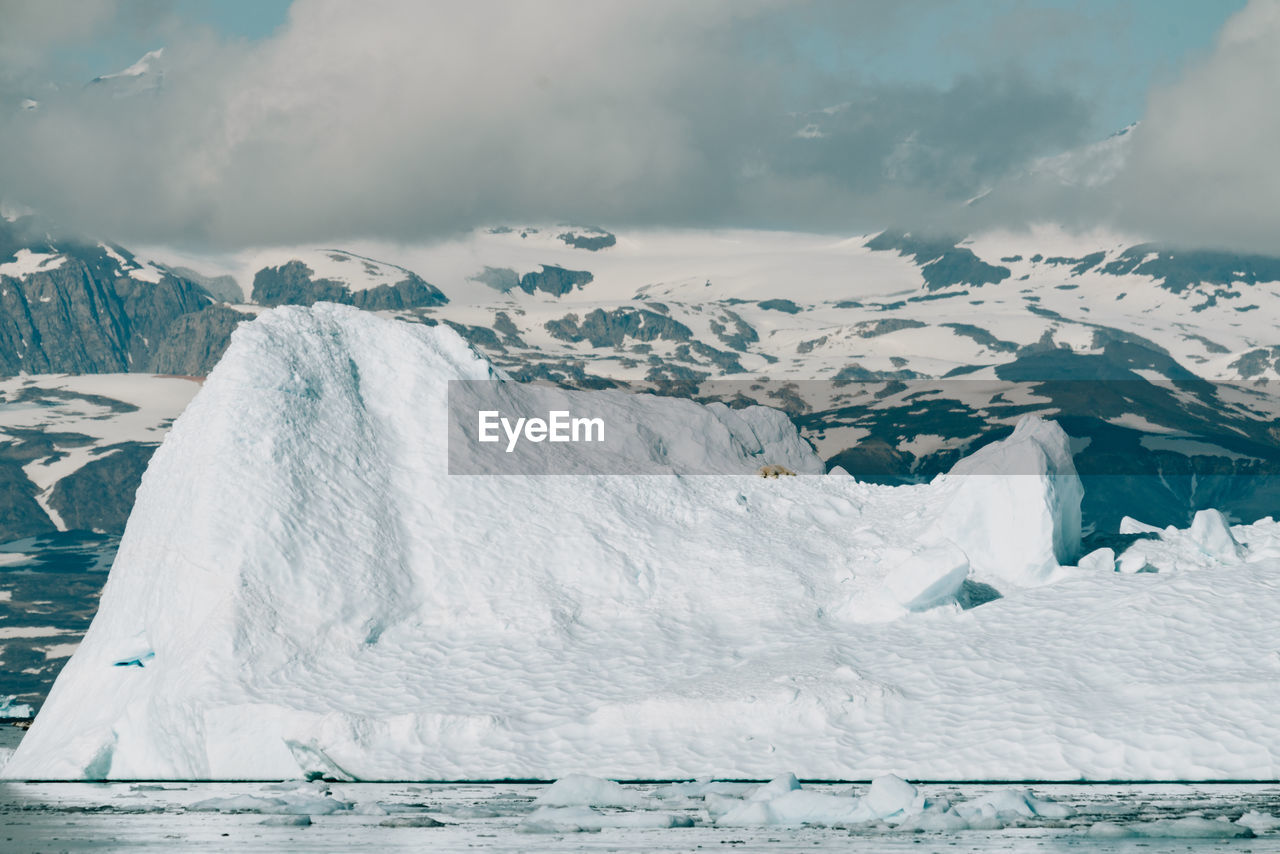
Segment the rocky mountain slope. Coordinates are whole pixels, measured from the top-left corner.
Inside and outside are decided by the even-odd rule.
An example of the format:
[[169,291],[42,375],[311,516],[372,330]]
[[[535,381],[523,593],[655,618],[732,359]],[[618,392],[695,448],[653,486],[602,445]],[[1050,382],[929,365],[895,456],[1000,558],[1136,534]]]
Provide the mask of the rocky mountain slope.
[[[203,286],[168,269],[140,259],[120,246],[52,237],[30,218],[0,221],[0,376],[22,373],[110,373],[127,371],[205,374],[226,346],[226,311],[208,314],[216,299]],[[215,341],[207,350],[192,341],[213,332]]]
[[[141,259],[118,247],[18,239],[22,222],[6,224],[9,243],[0,249],[9,342],[0,352],[10,371],[120,371],[202,374],[217,360],[236,324],[267,306],[338,301],[415,323],[449,325],[512,377],[586,388],[621,386],[731,402],[760,401],[786,409],[825,460],[867,480],[922,481],[1007,431],[1026,412],[1057,416],[1079,442],[1077,463],[1091,486],[1086,513],[1097,532],[1115,532],[1111,492],[1138,490],[1156,522],[1185,524],[1197,508],[1223,505],[1244,520],[1273,506],[1280,452],[1272,421],[1279,407],[1268,383],[1280,378],[1280,346],[1271,321],[1280,309],[1280,258],[1160,248],[1111,235],[1070,235],[1052,228],[954,241],[891,231],[851,238],[760,232],[612,232],[574,227],[491,228],[429,247],[361,245],[346,250],[300,247],[257,250],[230,257]],[[230,301],[221,302],[184,270],[197,270]]]

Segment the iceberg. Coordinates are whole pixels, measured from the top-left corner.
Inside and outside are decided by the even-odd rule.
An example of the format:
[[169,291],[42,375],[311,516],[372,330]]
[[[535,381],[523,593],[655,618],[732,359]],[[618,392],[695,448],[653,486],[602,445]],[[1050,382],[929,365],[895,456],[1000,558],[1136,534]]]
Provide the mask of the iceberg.
[[[1066,569],[1079,542],[1079,484],[1058,425],[1032,418],[984,455],[1020,454],[1016,474],[955,472],[918,486],[885,487],[830,473],[777,412],[757,407],[732,411],[682,400],[602,391],[630,446],[701,460],[718,475],[456,475],[448,473],[448,382],[502,379],[450,329],[386,320],[347,307],[276,308],[239,327],[225,356],[150,461],[93,623],[3,774],[12,779],[248,779],[415,780],[606,778],[612,779],[773,778],[781,767],[810,779],[864,779],[894,773],[910,779],[1274,777],[1278,768],[1264,745],[1280,723],[1270,641],[1277,593],[1255,577],[1275,570],[1267,527],[1233,532],[1242,562],[1163,576]],[[965,611],[955,599],[971,575],[1009,591],[1005,598]],[[1232,612],[1203,607],[1210,573]],[[812,476],[760,478],[762,462]],[[1225,543],[1217,529],[1187,541]],[[1163,583],[1156,608],[1143,587]]]

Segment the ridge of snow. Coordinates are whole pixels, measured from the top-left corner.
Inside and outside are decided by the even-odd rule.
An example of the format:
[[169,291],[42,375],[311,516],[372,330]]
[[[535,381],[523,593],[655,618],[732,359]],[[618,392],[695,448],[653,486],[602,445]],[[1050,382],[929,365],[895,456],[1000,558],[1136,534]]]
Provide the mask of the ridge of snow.
[[134,63],[121,71],[100,76],[94,79],[99,81],[125,78],[133,78],[140,77],[153,71],[153,65],[162,58],[164,53],[164,48],[162,47],[146,53]]

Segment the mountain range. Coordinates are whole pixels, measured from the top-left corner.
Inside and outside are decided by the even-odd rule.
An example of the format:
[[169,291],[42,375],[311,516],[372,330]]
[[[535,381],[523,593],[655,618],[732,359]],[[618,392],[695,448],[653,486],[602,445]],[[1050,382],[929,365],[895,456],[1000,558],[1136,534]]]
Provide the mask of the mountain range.
[[[0,370],[7,374],[118,373],[203,377],[217,361],[237,325],[269,306],[327,301],[348,304],[413,323],[449,325],[513,378],[584,388],[619,386],[699,398],[765,402],[786,409],[826,461],[867,479],[906,482],[929,478],[966,453],[1006,433],[1015,419],[1032,410],[1056,416],[1082,443],[1078,464],[1085,476],[1164,474],[1148,501],[1154,522],[1183,524],[1203,501],[1252,513],[1251,499],[1229,495],[1237,480],[1206,480],[1205,475],[1271,474],[1279,455],[1270,382],[1280,378],[1280,351],[1271,320],[1280,308],[1280,258],[1166,248],[1106,235],[1074,236],[1053,228],[952,240],[893,230],[851,237],[748,231],[609,231],[571,226],[494,227],[431,246],[285,247],[211,259],[138,253],[110,243],[55,239],[22,217],[0,223]],[[69,440],[19,454],[29,472],[66,453]],[[1090,518],[1111,531],[1119,520],[1096,504]],[[14,474],[15,490],[34,496],[42,491]],[[11,520],[11,537],[35,532]]]

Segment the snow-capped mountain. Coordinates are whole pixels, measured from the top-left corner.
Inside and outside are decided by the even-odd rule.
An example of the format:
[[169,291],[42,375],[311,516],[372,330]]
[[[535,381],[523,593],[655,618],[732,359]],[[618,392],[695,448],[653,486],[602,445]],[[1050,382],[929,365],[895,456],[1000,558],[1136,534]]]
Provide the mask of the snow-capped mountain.
[[125,69],[93,78],[86,86],[108,93],[113,97],[131,97],[144,94],[154,94],[163,90],[165,73],[164,66],[164,48],[159,48],[146,53],[139,59]]
[[[586,388],[621,384],[687,396],[765,402],[786,408],[824,459],[863,478],[903,483],[927,479],[1035,411],[1057,417],[1079,441],[1079,465],[1089,481],[1086,516],[1098,533],[1115,532],[1119,509],[1111,491],[1141,490],[1156,522],[1185,524],[1194,510],[1219,505],[1245,519],[1268,512],[1280,453],[1271,423],[1280,406],[1266,384],[1280,377],[1280,349],[1271,320],[1280,310],[1280,260],[1271,257],[1163,248],[1108,234],[1075,235],[1052,228],[944,240],[895,231],[850,237],[747,231],[638,231],[615,234],[594,227],[494,227],[431,246],[285,247],[210,259],[151,250],[152,262],[102,244],[69,250],[37,242],[13,243],[0,263],[13,325],[55,306],[91,299],[88,294],[41,299],[88,268],[134,301],[165,289],[193,295],[187,302],[166,299],[167,313],[147,312],[153,330],[90,359],[22,344],[37,337],[15,334],[13,371],[139,370],[187,374],[207,373],[237,322],[270,306],[335,300],[412,322],[449,325],[512,377]],[[114,327],[91,316],[60,326],[57,341],[92,341]],[[236,302],[224,305],[179,271],[194,270]]]
[[1096,190],[1110,183],[1120,174],[1128,160],[1133,143],[1133,133],[1140,123],[1135,122],[1100,140],[1056,154],[1035,159],[1026,168],[1008,176],[966,202],[967,206],[996,203],[1005,197],[1040,191]]
[[126,371],[181,374],[203,374],[216,362],[239,315],[216,302],[213,296],[197,283],[111,243],[70,239],[51,235],[33,216],[0,220],[0,374],[37,373],[112,373]]

